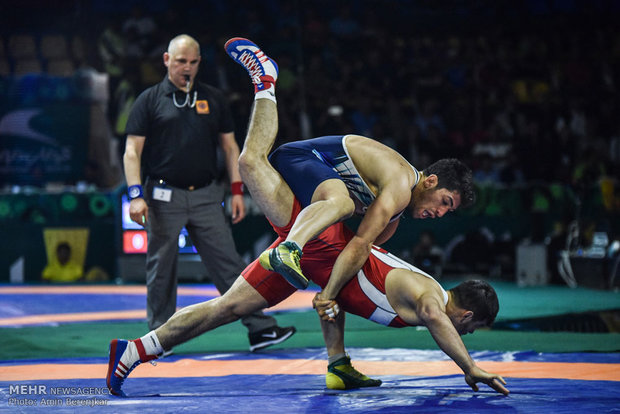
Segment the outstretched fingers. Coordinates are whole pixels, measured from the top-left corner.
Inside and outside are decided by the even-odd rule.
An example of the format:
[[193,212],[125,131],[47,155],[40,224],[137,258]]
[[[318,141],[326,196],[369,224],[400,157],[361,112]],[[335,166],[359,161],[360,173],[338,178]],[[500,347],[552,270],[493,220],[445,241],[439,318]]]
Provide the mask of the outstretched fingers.
[[506,381],[500,376],[498,376],[494,378],[486,385],[488,385],[496,391],[503,394],[504,395],[509,395],[510,391],[505,387],[506,383]]
[[467,383],[475,392],[479,391],[479,387],[477,385],[478,381],[486,384],[497,392],[505,395],[509,395],[510,391],[505,387],[506,382],[501,376],[494,374],[487,373],[481,370],[483,374],[474,376],[475,375],[466,375],[465,379]]
[[486,384],[493,389],[501,394],[506,395],[510,394],[510,391],[505,387],[506,381],[502,377],[498,375],[494,375],[487,377],[481,377],[475,378],[472,376],[466,375],[465,380],[472,390],[476,392],[479,390],[477,382],[482,382]]

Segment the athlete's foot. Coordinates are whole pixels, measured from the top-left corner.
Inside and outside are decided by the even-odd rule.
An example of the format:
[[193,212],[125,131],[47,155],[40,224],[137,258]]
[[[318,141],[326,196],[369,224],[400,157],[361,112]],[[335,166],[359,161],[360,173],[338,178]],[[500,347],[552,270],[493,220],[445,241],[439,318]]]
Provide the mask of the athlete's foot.
[[225,49],[228,55],[236,62],[243,66],[249,73],[255,88],[255,93],[264,90],[268,90],[272,88],[276,81],[278,76],[278,67],[275,61],[263,53],[256,44],[245,38],[236,37],[228,40],[225,45]]
[[121,339],[115,339],[110,342],[109,351],[109,364],[106,379],[108,388],[113,395],[125,397],[126,395],[122,390],[122,386],[125,380],[132,370],[141,363],[156,359],[155,355],[146,355],[144,348],[140,339],[133,341],[129,341]]
[[328,372],[326,376],[326,384],[327,388],[332,389],[344,390],[345,389],[352,389],[364,387],[377,387],[383,384],[381,380],[372,379],[356,370],[351,364],[351,360],[347,355],[328,365]]
[[263,268],[274,271],[280,274],[293,286],[298,289],[306,289],[309,283],[307,278],[303,274],[300,265],[300,261],[302,253],[295,243],[291,242],[282,242],[277,247],[264,251],[259,257],[259,262]]

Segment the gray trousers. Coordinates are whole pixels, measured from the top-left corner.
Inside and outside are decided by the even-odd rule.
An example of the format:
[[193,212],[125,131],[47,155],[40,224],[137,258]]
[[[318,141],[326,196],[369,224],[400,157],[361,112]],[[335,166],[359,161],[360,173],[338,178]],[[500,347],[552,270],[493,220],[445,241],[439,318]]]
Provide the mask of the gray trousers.
[[[149,328],[153,330],[165,323],[176,312],[177,298],[177,277],[176,273],[178,253],[178,236],[184,225],[218,291],[222,294],[228,290],[244,268],[245,264],[236,249],[230,227],[226,219],[222,205],[224,190],[221,185],[214,183],[194,191],[185,190],[172,187],[172,197],[170,202],[161,201],[152,199],[153,189],[152,180],[148,180],[145,187],[145,197],[150,210],[146,228],[148,240],[146,264],[147,306],[147,317]],[[276,326],[277,320],[260,312],[256,312],[241,319],[251,333]]]

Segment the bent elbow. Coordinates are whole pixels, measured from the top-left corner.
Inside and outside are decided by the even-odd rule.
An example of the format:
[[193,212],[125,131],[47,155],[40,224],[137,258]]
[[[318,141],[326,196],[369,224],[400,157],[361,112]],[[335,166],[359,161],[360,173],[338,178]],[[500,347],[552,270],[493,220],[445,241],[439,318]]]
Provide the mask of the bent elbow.
[[130,149],[126,150],[123,156],[123,160],[125,164],[130,163],[137,163],[140,161],[140,157],[135,149]]

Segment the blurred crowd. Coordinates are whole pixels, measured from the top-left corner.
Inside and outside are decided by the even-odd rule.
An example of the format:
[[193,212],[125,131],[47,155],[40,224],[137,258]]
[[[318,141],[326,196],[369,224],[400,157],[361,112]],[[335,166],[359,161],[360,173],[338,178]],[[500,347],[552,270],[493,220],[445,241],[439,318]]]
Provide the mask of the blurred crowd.
[[[109,75],[109,102],[107,116],[121,152],[124,145],[124,127],[133,102],[142,90],[162,80],[166,72],[161,58],[171,38],[185,32],[200,41],[202,62],[198,78],[227,92],[236,120],[236,137],[242,143],[254,94],[246,74],[226,56],[222,46],[229,37],[242,36],[253,40],[279,63],[278,93],[280,130],[276,144],[318,136],[353,133],[372,137],[394,148],[421,170],[440,157],[457,157],[472,167],[476,183],[482,188],[527,188],[532,211],[546,211],[558,188],[567,188],[583,203],[596,187],[606,211],[616,218],[620,208],[619,182],[620,172],[620,35],[617,22],[620,15],[620,0],[472,0],[352,0],[334,1],[266,0],[257,3],[244,0],[211,0],[198,3],[187,0],[89,0],[64,0],[52,7],[43,2],[29,0],[30,8],[18,2],[12,7],[0,4],[0,15],[5,16],[4,32],[23,18],[25,27],[44,27],[54,20],[57,30],[81,34],[87,44],[84,65]],[[429,270],[437,264],[437,250],[431,234],[420,236],[420,249],[406,253],[428,263]],[[557,239],[565,240],[567,223],[579,214],[569,212]],[[480,210],[492,215],[494,192],[486,192],[489,201]],[[478,236],[470,244],[485,247]],[[550,197],[537,196],[542,192],[551,192]],[[514,252],[514,246],[502,250]]]
[[331,134],[356,133],[372,137],[397,149],[420,169],[439,157],[458,157],[471,166],[480,185],[516,185],[539,180],[579,186],[591,185],[604,177],[617,177],[620,160],[620,129],[618,88],[620,80],[620,34],[610,15],[608,22],[569,8],[535,14],[540,2],[525,2],[527,7],[505,10],[496,5],[487,11],[496,15],[485,18],[476,13],[476,5],[490,6],[489,2],[474,2],[470,6],[435,8],[428,2],[360,1],[329,4],[325,1],[299,2],[270,0],[259,5],[236,2],[208,2],[199,17],[189,18],[183,2],[150,11],[145,4],[134,5],[124,16],[113,15],[97,37],[97,67],[110,75],[110,120],[118,136],[122,138],[125,118],[135,96],[143,89],[161,80],[165,72],[161,57],[171,37],[179,33],[189,33],[201,42],[203,60],[200,78],[228,92],[237,115],[237,136],[243,138],[252,92],[244,73],[227,60],[221,47],[227,37],[238,35],[253,39],[279,62],[280,142]]
[[3,39],[18,32],[59,33],[85,41],[77,69],[90,68],[109,75],[109,103],[106,116],[122,152],[125,122],[136,96],[166,76],[162,56],[171,38],[185,32],[200,41],[202,60],[199,78],[225,91],[232,102],[239,142],[244,138],[253,93],[246,74],[225,56],[222,45],[231,36],[245,36],[257,42],[279,63],[278,98],[280,102],[280,131],[277,144],[322,135],[353,133],[370,136],[395,148],[419,169],[442,157],[457,157],[472,167],[478,186],[511,187],[539,182],[569,185],[582,198],[592,186],[600,186],[611,212],[620,209],[617,193],[620,159],[620,110],[618,89],[620,84],[620,33],[616,24],[620,11],[620,0],[590,1],[565,0],[551,2],[543,0],[503,1],[347,0],[342,2],[267,0],[256,4],[245,0],[175,1],[66,0],[55,5],[34,1],[1,5]]
[[620,0],[587,1],[583,0],[462,1],[392,0],[301,1],[297,0],[265,0],[259,3],[242,0],[211,0],[199,3],[182,0],[89,0],[64,0],[53,5],[36,0],[0,4],[4,39],[17,32],[60,33],[85,40],[85,56],[79,58],[79,68],[89,67],[109,75],[109,123],[122,147],[126,117],[136,96],[147,87],[159,82],[166,73],[161,59],[170,39],[181,32],[192,35],[201,43],[202,62],[199,78],[228,92],[237,120],[237,138],[243,139],[253,92],[245,75],[225,56],[222,45],[231,36],[245,36],[260,44],[279,64],[280,135],[278,143],[329,134],[355,133],[373,137],[401,151],[416,167],[423,168],[439,157],[458,157],[471,166],[480,185],[510,186],[539,181],[564,183],[579,189],[606,177],[617,178],[620,161],[620,130],[618,89],[620,80],[620,33],[616,25],[620,10]]

